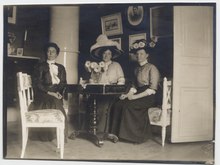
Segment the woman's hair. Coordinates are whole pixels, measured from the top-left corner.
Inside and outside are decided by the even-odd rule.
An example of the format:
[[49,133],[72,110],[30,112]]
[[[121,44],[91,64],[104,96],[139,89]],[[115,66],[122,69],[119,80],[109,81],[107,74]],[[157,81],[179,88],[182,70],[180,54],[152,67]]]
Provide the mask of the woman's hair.
[[50,47],[54,47],[56,49],[57,55],[60,53],[60,49],[56,43],[50,42],[51,43],[47,43],[44,48],[45,55],[46,53],[47,55],[48,48]]
[[144,47],[146,48],[139,49],[133,52],[136,52],[134,54],[138,53],[137,52],[137,51],[142,50],[143,50],[147,53],[146,54],[150,55],[151,54],[151,50],[148,49],[150,48]]
[[109,47],[105,47],[100,50],[100,54],[102,54],[103,55],[105,51],[109,50],[110,52],[111,50],[112,55],[112,57],[114,52],[113,48]]

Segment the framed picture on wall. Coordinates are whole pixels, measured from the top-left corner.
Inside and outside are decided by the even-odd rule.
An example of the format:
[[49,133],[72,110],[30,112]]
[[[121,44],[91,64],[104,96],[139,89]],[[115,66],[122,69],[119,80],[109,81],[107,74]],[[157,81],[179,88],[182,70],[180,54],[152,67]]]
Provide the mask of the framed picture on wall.
[[118,42],[120,50],[121,48],[121,38],[111,38],[113,39],[109,39],[116,42]]
[[102,33],[107,35],[108,36],[116,35],[121,34],[123,34],[122,24],[121,13],[117,13],[115,14],[109,15],[101,17],[101,23],[102,29]]
[[23,48],[17,48],[17,56],[23,56]]
[[151,7],[150,10],[150,37],[157,37],[159,38],[172,36],[173,34],[173,8],[168,6],[160,6],[156,7]]
[[137,40],[142,39],[148,39],[146,37],[146,33],[141,33],[137,34],[129,35],[129,50],[130,52],[130,48],[133,43]]
[[16,6],[8,6],[7,10],[8,8],[8,23],[15,24],[16,22],[16,10],[17,10]]
[[127,17],[128,21],[131,25],[135,26],[139,25],[142,21],[144,16],[144,11],[143,6],[132,5],[134,6],[129,6],[127,10]]

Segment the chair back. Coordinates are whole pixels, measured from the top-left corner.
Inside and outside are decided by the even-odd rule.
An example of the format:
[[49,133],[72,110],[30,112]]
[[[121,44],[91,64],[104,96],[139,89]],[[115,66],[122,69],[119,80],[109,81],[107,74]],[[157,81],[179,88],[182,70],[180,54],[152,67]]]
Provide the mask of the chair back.
[[24,121],[25,123],[25,113],[28,112],[28,108],[31,103],[32,103],[34,98],[33,97],[33,92],[31,76],[25,73],[19,72],[17,74],[17,87],[19,99],[20,113],[21,113],[22,125]]
[[161,118],[162,116],[162,121],[166,121],[167,115],[167,113],[171,111],[172,103],[171,95],[172,91],[172,84],[171,80],[168,81],[166,77],[164,77],[163,84],[163,92],[162,107],[162,113]]

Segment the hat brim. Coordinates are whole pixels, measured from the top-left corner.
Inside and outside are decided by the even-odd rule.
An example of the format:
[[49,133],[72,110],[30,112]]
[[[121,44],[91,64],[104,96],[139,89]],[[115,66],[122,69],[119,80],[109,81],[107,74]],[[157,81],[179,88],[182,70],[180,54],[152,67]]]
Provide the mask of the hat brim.
[[131,49],[129,52],[133,54],[134,54],[138,51],[142,49],[146,51],[148,54],[149,52],[150,54],[151,50],[149,47],[145,47],[143,48]]
[[123,54],[123,51],[118,49],[116,46],[104,46],[96,48],[91,51],[91,56],[96,59],[100,59],[98,60],[102,59],[102,55],[104,51],[108,49],[112,51],[112,59],[114,59],[118,57]]
[[145,49],[143,48],[139,48],[137,49],[132,49],[128,52],[135,54],[138,50]]

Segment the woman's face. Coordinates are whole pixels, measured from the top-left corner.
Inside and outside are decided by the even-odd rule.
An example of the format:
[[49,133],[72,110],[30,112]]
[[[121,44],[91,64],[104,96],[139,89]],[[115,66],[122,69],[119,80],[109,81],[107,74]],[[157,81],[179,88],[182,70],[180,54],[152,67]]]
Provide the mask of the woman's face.
[[112,53],[109,49],[105,51],[104,50],[102,58],[104,62],[107,62],[111,60],[112,58]]
[[55,60],[58,55],[56,49],[53,47],[48,47],[47,52],[47,59],[50,61]]
[[138,63],[144,62],[147,58],[148,58],[149,54],[148,55],[144,49],[141,49],[137,51],[136,54],[137,59]]

